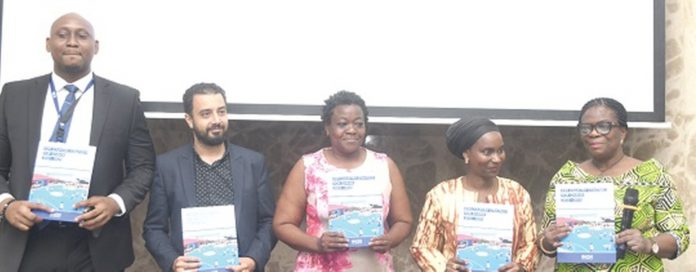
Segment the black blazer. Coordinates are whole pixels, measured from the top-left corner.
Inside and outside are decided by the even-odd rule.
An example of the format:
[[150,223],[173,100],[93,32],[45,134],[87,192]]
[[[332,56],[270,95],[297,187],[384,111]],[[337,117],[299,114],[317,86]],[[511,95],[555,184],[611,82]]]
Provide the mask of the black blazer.
[[[154,150],[139,99],[139,92],[133,88],[113,82],[95,75],[93,115],[90,144],[97,147],[89,195],[94,196],[104,196],[115,193],[122,197],[128,212],[132,211],[145,196],[152,181],[154,169]],[[48,87],[50,74],[39,77],[5,84],[0,95],[0,193],[9,193],[19,200],[27,200],[29,192],[32,174],[39,141],[44,103]],[[134,261],[129,214],[118,217],[114,217],[101,229],[89,236],[89,247],[93,265],[97,271],[112,271],[123,270]],[[26,245],[28,234],[13,227],[6,220],[0,226],[0,272],[18,270]]]
[[[183,255],[183,249],[181,215],[181,208],[192,207],[196,204],[194,181],[194,150],[190,143],[157,157],[156,175],[150,193],[150,199],[148,212],[144,225],[143,235],[147,248],[156,260],[163,271],[171,271],[172,264],[177,257]],[[235,216],[236,222],[239,252],[239,257],[250,257],[256,261],[256,271],[263,271],[277,240],[272,232],[272,222],[275,206],[275,200],[270,191],[264,157],[257,152],[232,144],[228,144],[234,194]]]

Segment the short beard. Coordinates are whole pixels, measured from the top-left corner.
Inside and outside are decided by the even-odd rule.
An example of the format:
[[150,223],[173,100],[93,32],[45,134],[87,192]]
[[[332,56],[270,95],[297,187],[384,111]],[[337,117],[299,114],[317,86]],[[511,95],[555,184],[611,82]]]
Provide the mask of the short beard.
[[86,71],[86,67],[78,65],[76,65],[64,66],[66,65],[62,66],[64,72],[70,75],[78,75],[83,73]]
[[215,137],[209,137],[207,134],[207,129],[202,135],[198,130],[194,129],[193,129],[195,137],[199,141],[203,144],[209,146],[217,146],[225,142],[227,134],[227,130],[224,131],[221,136]]
[[83,70],[83,68],[79,66],[64,66],[64,71],[68,73],[73,74],[81,73]]

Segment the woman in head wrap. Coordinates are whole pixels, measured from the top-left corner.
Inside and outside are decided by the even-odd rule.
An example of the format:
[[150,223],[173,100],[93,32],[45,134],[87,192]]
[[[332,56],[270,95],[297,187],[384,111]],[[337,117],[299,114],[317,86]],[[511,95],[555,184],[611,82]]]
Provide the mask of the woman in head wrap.
[[422,271],[470,271],[471,265],[468,260],[457,258],[456,253],[458,244],[456,229],[462,203],[486,203],[512,206],[513,222],[511,256],[508,262],[499,267],[485,267],[486,270],[509,271],[534,271],[537,258],[537,250],[534,245],[536,234],[534,219],[529,195],[525,189],[515,181],[497,176],[506,157],[502,136],[497,126],[489,119],[461,119],[449,127],[445,135],[448,149],[456,156],[462,159],[467,170],[467,175],[441,182],[428,193],[420,216],[419,223],[411,248],[412,255]]

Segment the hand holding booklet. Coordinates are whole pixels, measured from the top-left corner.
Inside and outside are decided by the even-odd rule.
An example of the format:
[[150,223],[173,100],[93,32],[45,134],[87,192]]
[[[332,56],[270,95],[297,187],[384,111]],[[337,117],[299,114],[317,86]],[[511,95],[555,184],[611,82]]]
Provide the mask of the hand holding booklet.
[[561,224],[568,224],[572,229],[571,233],[561,241],[564,245],[557,249],[557,262],[562,263],[612,263],[616,262],[615,225],[615,218],[614,211],[615,205],[613,183],[594,183],[592,184],[557,184],[555,196],[556,206],[556,223]]
[[46,220],[75,222],[75,218],[84,212],[85,208],[73,208],[76,203],[87,199],[89,192],[90,183],[96,150],[95,146],[68,145],[64,143],[54,142],[41,142],[38,148],[29,197],[29,201],[43,204],[53,209],[51,213],[39,210],[33,212]]
[[384,231],[383,220],[383,198],[381,194],[381,188],[376,188],[375,175],[337,175],[333,177],[329,189],[329,231],[342,232],[348,241],[349,247],[354,248],[367,247],[372,238],[383,235]]
[[226,205],[224,206],[214,206],[185,208],[181,210],[184,251],[184,255],[197,257],[201,261],[201,266],[198,271],[228,271],[225,267],[239,265],[238,247],[236,227],[235,211],[233,205]]
[[498,268],[511,262],[514,217],[512,205],[481,203],[470,203],[466,202],[460,204],[458,220],[456,232],[457,234],[457,245],[456,254],[457,258],[467,261],[469,270],[474,272],[493,271],[498,271]]

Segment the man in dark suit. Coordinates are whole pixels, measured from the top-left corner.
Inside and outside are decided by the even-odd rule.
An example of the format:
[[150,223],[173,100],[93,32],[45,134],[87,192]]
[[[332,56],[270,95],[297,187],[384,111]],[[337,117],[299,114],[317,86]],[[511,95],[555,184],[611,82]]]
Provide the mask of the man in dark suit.
[[274,198],[269,190],[268,179],[264,158],[261,154],[225,141],[228,124],[226,99],[224,90],[215,84],[200,83],[194,85],[186,91],[183,97],[186,122],[193,133],[193,144],[187,144],[157,157],[155,178],[150,191],[149,209],[144,225],[143,235],[148,249],[155,258],[163,271],[181,271],[200,268],[201,262],[194,257],[184,255],[181,213],[182,208],[227,205],[234,205],[240,265],[228,268],[234,271],[262,271],[276,242],[272,229],[272,219],[275,207]]
[[[134,258],[132,244],[129,214],[144,197],[151,183],[154,172],[154,151],[137,90],[94,75],[91,69],[91,62],[99,47],[92,25],[79,14],[69,13],[58,18],[51,26],[50,35],[46,40],[46,48],[54,60],[53,73],[26,80],[7,83],[0,94],[0,216],[0,271],[121,271],[131,264]],[[27,201],[39,142],[63,141],[71,145],[96,146],[96,152],[87,200],[79,202],[76,206],[88,208],[86,212],[76,218],[74,223],[61,223],[44,221],[31,210],[50,210],[47,206]],[[68,128],[59,130],[60,116],[64,116],[60,107],[74,105]],[[72,103],[64,102],[71,99]]]

